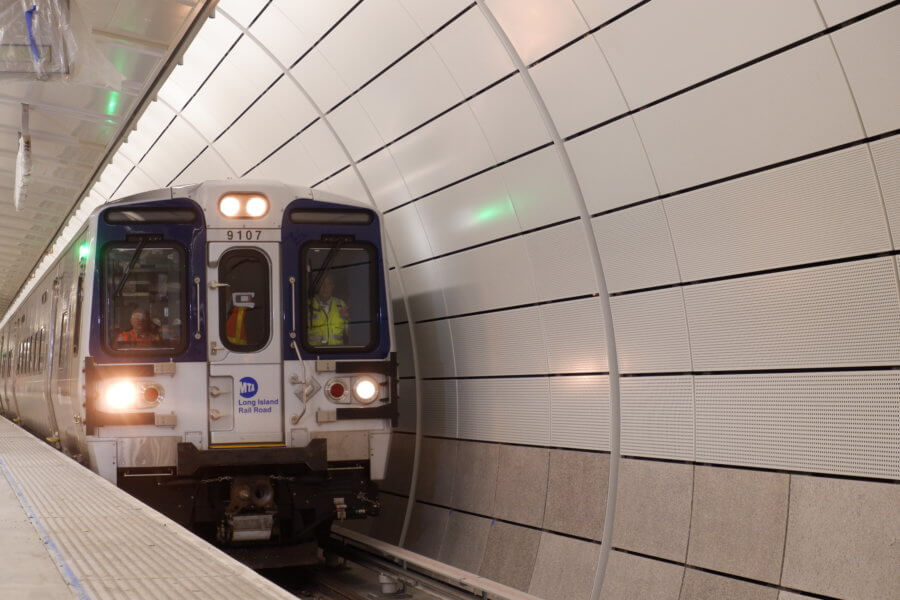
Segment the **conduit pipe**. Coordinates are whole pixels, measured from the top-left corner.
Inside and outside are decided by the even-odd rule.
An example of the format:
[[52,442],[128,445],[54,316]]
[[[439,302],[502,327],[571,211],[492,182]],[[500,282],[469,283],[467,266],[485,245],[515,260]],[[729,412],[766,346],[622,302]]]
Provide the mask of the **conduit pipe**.
[[517,69],[533,100],[552,139],[569,186],[577,199],[580,217],[594,270],[602,310],[608,362],[610,400],[610,457],[608,494],[599,555],[591,596],[592,600],[598,600],[601,591],[610,554],[616,504],[618,475],[621,456],[620,451],[620,386],[617,354],[610,298],[597,242],[584,196],[563,140],[536,85],[531,77],[526,65],[484,0],[475,0],[478,6],[500,40]]
[[[416,405],[416,424],[414,454],[409,496],[398,546],[404,546],[416,497],[422,438],[422,425],[421,384],[415,328],[408,297],[403,281],[402,270],[390,237],[385,227],[384,232],[394,262],[396,266],[402,300],[408,320],[415,385]],[[377,206],[368,184],[360,173],[357,163],[328,119],[326,114],[284,64],[252,33],[223,9],[217,6],[216,11],[221,14],[257,45],[280,69],[308,101],[334,138],[359,181],[370,203],[384,224],[383,216]]]

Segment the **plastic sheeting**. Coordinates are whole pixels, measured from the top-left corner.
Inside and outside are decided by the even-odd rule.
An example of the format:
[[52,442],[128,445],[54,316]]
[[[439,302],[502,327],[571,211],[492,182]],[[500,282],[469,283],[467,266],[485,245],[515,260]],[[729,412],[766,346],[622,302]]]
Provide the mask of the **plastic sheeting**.
[[60,80],[72,83],[90,83],[118,89],[124,77],[105,57],[93,42],[91,31],[82,18],[76,0],[0,0],[0,80]]

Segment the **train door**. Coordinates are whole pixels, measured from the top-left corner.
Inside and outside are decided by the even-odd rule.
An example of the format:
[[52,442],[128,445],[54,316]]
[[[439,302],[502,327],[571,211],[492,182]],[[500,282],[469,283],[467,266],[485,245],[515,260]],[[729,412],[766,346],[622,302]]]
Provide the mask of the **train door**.
[[208,246],[208,267],[209,410],[210,445],[219,447],[237,445],[280,445],[284,443],[282,383],[280,284],[279,244],[275,242],[259,242],[244,244],[212,242]]

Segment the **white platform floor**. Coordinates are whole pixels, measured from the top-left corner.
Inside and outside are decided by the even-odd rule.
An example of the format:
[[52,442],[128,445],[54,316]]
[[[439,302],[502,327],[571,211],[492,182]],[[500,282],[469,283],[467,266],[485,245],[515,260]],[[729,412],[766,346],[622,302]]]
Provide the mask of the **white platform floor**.
[[0,599],[208,598],[212,599],[295,598],[199,538],[7,420],[0,417]]

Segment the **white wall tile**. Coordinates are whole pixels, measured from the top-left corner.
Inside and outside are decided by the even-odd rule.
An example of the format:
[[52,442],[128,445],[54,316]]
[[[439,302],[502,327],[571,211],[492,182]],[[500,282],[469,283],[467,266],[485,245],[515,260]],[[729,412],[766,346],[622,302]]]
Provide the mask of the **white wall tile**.
[[609,389],[608,376],[568,376],[550,378],[551,412],[551,426],[550,445],[559,447],[601,450],[609,451]]
[[419,366],[422,377],[454,377],[456,373],[453,344],[450,332],[450,323],[446,320],[415,324],[417,346],[419,351]]
[[525,63],[529,64],[582,34],[587,30],[587,26],[576,6],[569,0],[487,0],[487,5]]
[[467,7],[469,0],[445,0],[441,2],[434,2],[430,0],[400,0],[400,4],[404,7],[425,34],[429,34],[441,26],[458,13]]
[[245,110],[258,96],[261,92],[279,76],[281,72],[270,58],[250,38],[242,38],[213,73],[182,112],[185,118],[191,121],[207,139],[213,140]]
[[662,204],[658,201],[648,203],[595,218],[593,223],[605,275],[610,293],[674,283],[679,281],[675,256]]
[[412,377],[414,373],[409,327],[406,323],[401,325],[395,325],[393,345],[398,357],[398,377]]
[[742,465],[895,479],[900,477],[900,444],[891,425],[900,419],[900,405],[897,401],[900,377],[896,372],[862,371],[845,373],[807,373],[698,376],[696,380],[697,426],[697,460]]
[[464,105],[453,110],[392,145],[389,149],[414,198],[422,195],[463,177],[468,176],[495,163],[490,149],[478,123],[468,106]]
[[422,381],[422,410],[423,434],[428,435],[451,437],[457,437],[458,433],[457,423],[458,417],[457,392],[457,381],[453,380]]
[[[392,311],[392,322],[408,321],[408,317],[402,299],[402,295],[400,283],[400,271],[395,268],[388,270],[388,285],[390,293],[390,303]],[[404,288],[408,295],[409,291],[406,287],[406,279],[403,280]]]
[[292,75],[309,95],[314,103],[324,112],[328,111],[338,102],[348,96],[352,90],[341,78],[318,48],[313,48],[291,71]]
[[536,302],[532,265],[521,259],[527,255],[527,249],[521,236],[452,255],[440,260],[441,274],[449,314],[459,314]]
[[633,120],[627,117],[566,142],[566,147],[589,210],[591,214],[657,196],[658,192],[652,171]]
[[391,141],[420,125],[454,104],[462,100],[463,96],[436,52],[429,44],[423,44],[359,92],[357,96],[385,141]]
[[476,7],[467,12],[434,37],[430,42],[446,65],[463,94],[467,97],[515,70],[507,52],[480,10]]
[[327,179],[315,188],[368,204],[368,198],[359,178],[353,169],[348,167]]
[[246,27],[254,20],[266,4],[266,0],[221,0],[217,6],[217,9],[223,10],[240,23]]
[[814,0],[801,0],[786,3],[778,0],[760,0],[750,3],[739,0],[721,0],[711,3],[704,0],[667,0],[648,4],[597,32],[596,36],[632,109],[638,107],[790,43],[821,29],[822,25]]
[[599,47],[593,38],[588,36],[568,48],[531,68],[530,73],[560,133],[564,137],[628,111],[618,85]]
[[184,52],[182,64],[175,68],[161,88],[159,95],[179,110],[197,90],[241,32],[238,28],[225,18],[207,19],[194,39]]
[[896,275],[891,257],[874,259],[689,286],[684,287],[694,370],[721,370],[893,365],[900,363],[900,305],[897,293]]
[[611,299],[620,372],[625,373],[682,372],[691,370],[691,356],[681,288],[667,288],[661,290],[615,297]]
[[900,126],[900,79],[897,75],[900,70],[900,51],[898,51],[897,32],[900,28],[900,7],[895,7],[833,33],[832,37],[848,79],[868,136],[896,129]]
[[621,450],[624,455],[686,460],[694,460],[694,406],[692,376],[685,375],[658,377],[628,377],[621,380]]
[[317,117],[315,111],[289,78],[283,77],[241,116],[239,120],[216,141],[216,147],[240,175],[256,164],[280,145],[284,143]]
[[400,3],[395,0],[369,0],[362,3],[329,35],[319,45],[321,51],[351,89],[356,89],[418,42],[422,37],[420,29]]
[[385,139],[379,134],[367,112],[360,103],[358,97],[352,97],[326,116],[353,158],[357,160],[384,145]]
[[405,265],[432,257],[432,252],[415,204],[410,204],[385,215],[384,222],[387,233],[391,239],[400,265]]
[[636,114],[635,118],[662,193],[669,192],[819,150],[862,137],[862,132],[842,72],[828,39],[818,39]]
[[390,152],[383,150],[358,163],[358,167],[370,190],[379,209],[385,211],[395,207],[411,199],[410,194]]
[[138,121],[136,130],[128,135],[127,142],[123,147],[125,154],[133,160],[140,160],[146,152],[172,120],[175,115],[170,109],[161,102],[153,101],[148,106]]
[[413,318],[417,320],[432,319],[448,315],[444,297],[440,266],[438,261],[428,261],[402,270]]
[[287,16],[274,2],[263,12],[250,29],[251,33],[260,40],[264,40],[267,48],[283,66],[290,68],[293,64],[312,43],[309,39]]
[[900,136],[894,136],[871,143],[870,146],[876,168],[878,178],[885,205],[886,212],[891,229],[894,249],[900,249]]
[[576,5],[591,28],[596,27],[621,14],[635,5],[641,0],[574,0]]
[[293,0],[274,0],[272,6],[276,7],[294,26],[299,32],[299,51],[304,52],[329,30],[336,22],[354,6],[356,0],[306,0],[300,3]]
[[319,178],[328,176],[347,164],[346,156],[333,135],[323,121],[319,120],[312,125],[301,134],[298,139],[304,144],[318,169]]
[[568,181],[563,172],[558,151],[554,145],[501,165],[498,170],[505,182],[506,188],[515,210],[517,218],[523,231],[576,216],[578,212],[577,202]]
[[153,179],[165,185],[175,177],[206,145],[203,139],[181,118],[177,118],[148,153],[141,163],[142,169]]
[[[152,179],[148,178],[146,174],[135,167],[125,178],[114,195],[112,199],[119,199],[130,195],[155,189],[161,186]],[[85,218],[87,215],[83,215]]]
[[459,382],[459,434],[460,438],[515,443],[546,445],[549,441],[549,385],[546,378],[526,378],[525,379],[467,380]]
[[421,199],[415,203],[435,253],[441,254],[513,234],[520,230],[515,212],[507,194],[503,178],[495,169]]
[[588,294],[597,292],[596,282],[582,223],[578,220],[573,222],[544,229],[526,235],[525,241],[534,271],[538,300],[551,300]]
[[555,374],[566,373],[589,373],[606,372],[608,368],[605,332],[603,328],[603,316],[599,298],[591,298],[543,305],[539,307],[547,347],[550,372]]
[[310,187],[320,179],[320,170],[307,150],[302,140],[298,137],[292,140],[248,173],[248,177],[279,180],[283,182]]
[[471,107],[493,152],[496,162],[501,162],[549,141],[550,137],[536,106],[520,76],[517,75],[470,100]]
[[856,147],[668,198],[664,202],[682,276],[687,281],[882,251],[891,249],[880,193],[866,146]]
[[831,26],[856,16],[862,13],[887,3],[885,0],[816,0],[823,14],[828,25]]
[[452,333],[458,376],[519,375],[547,372],[547,353],[541,339],[541,325],[540,314],[536,306],[519,309],[496,312],[451,319],[449,321]]
[[208,147],[204,152],[197,157],[172,183],[172,185],[180,185],[198,183],[209,180],[222,179],[227,179],[233,177],[232,171],[224,161]]

